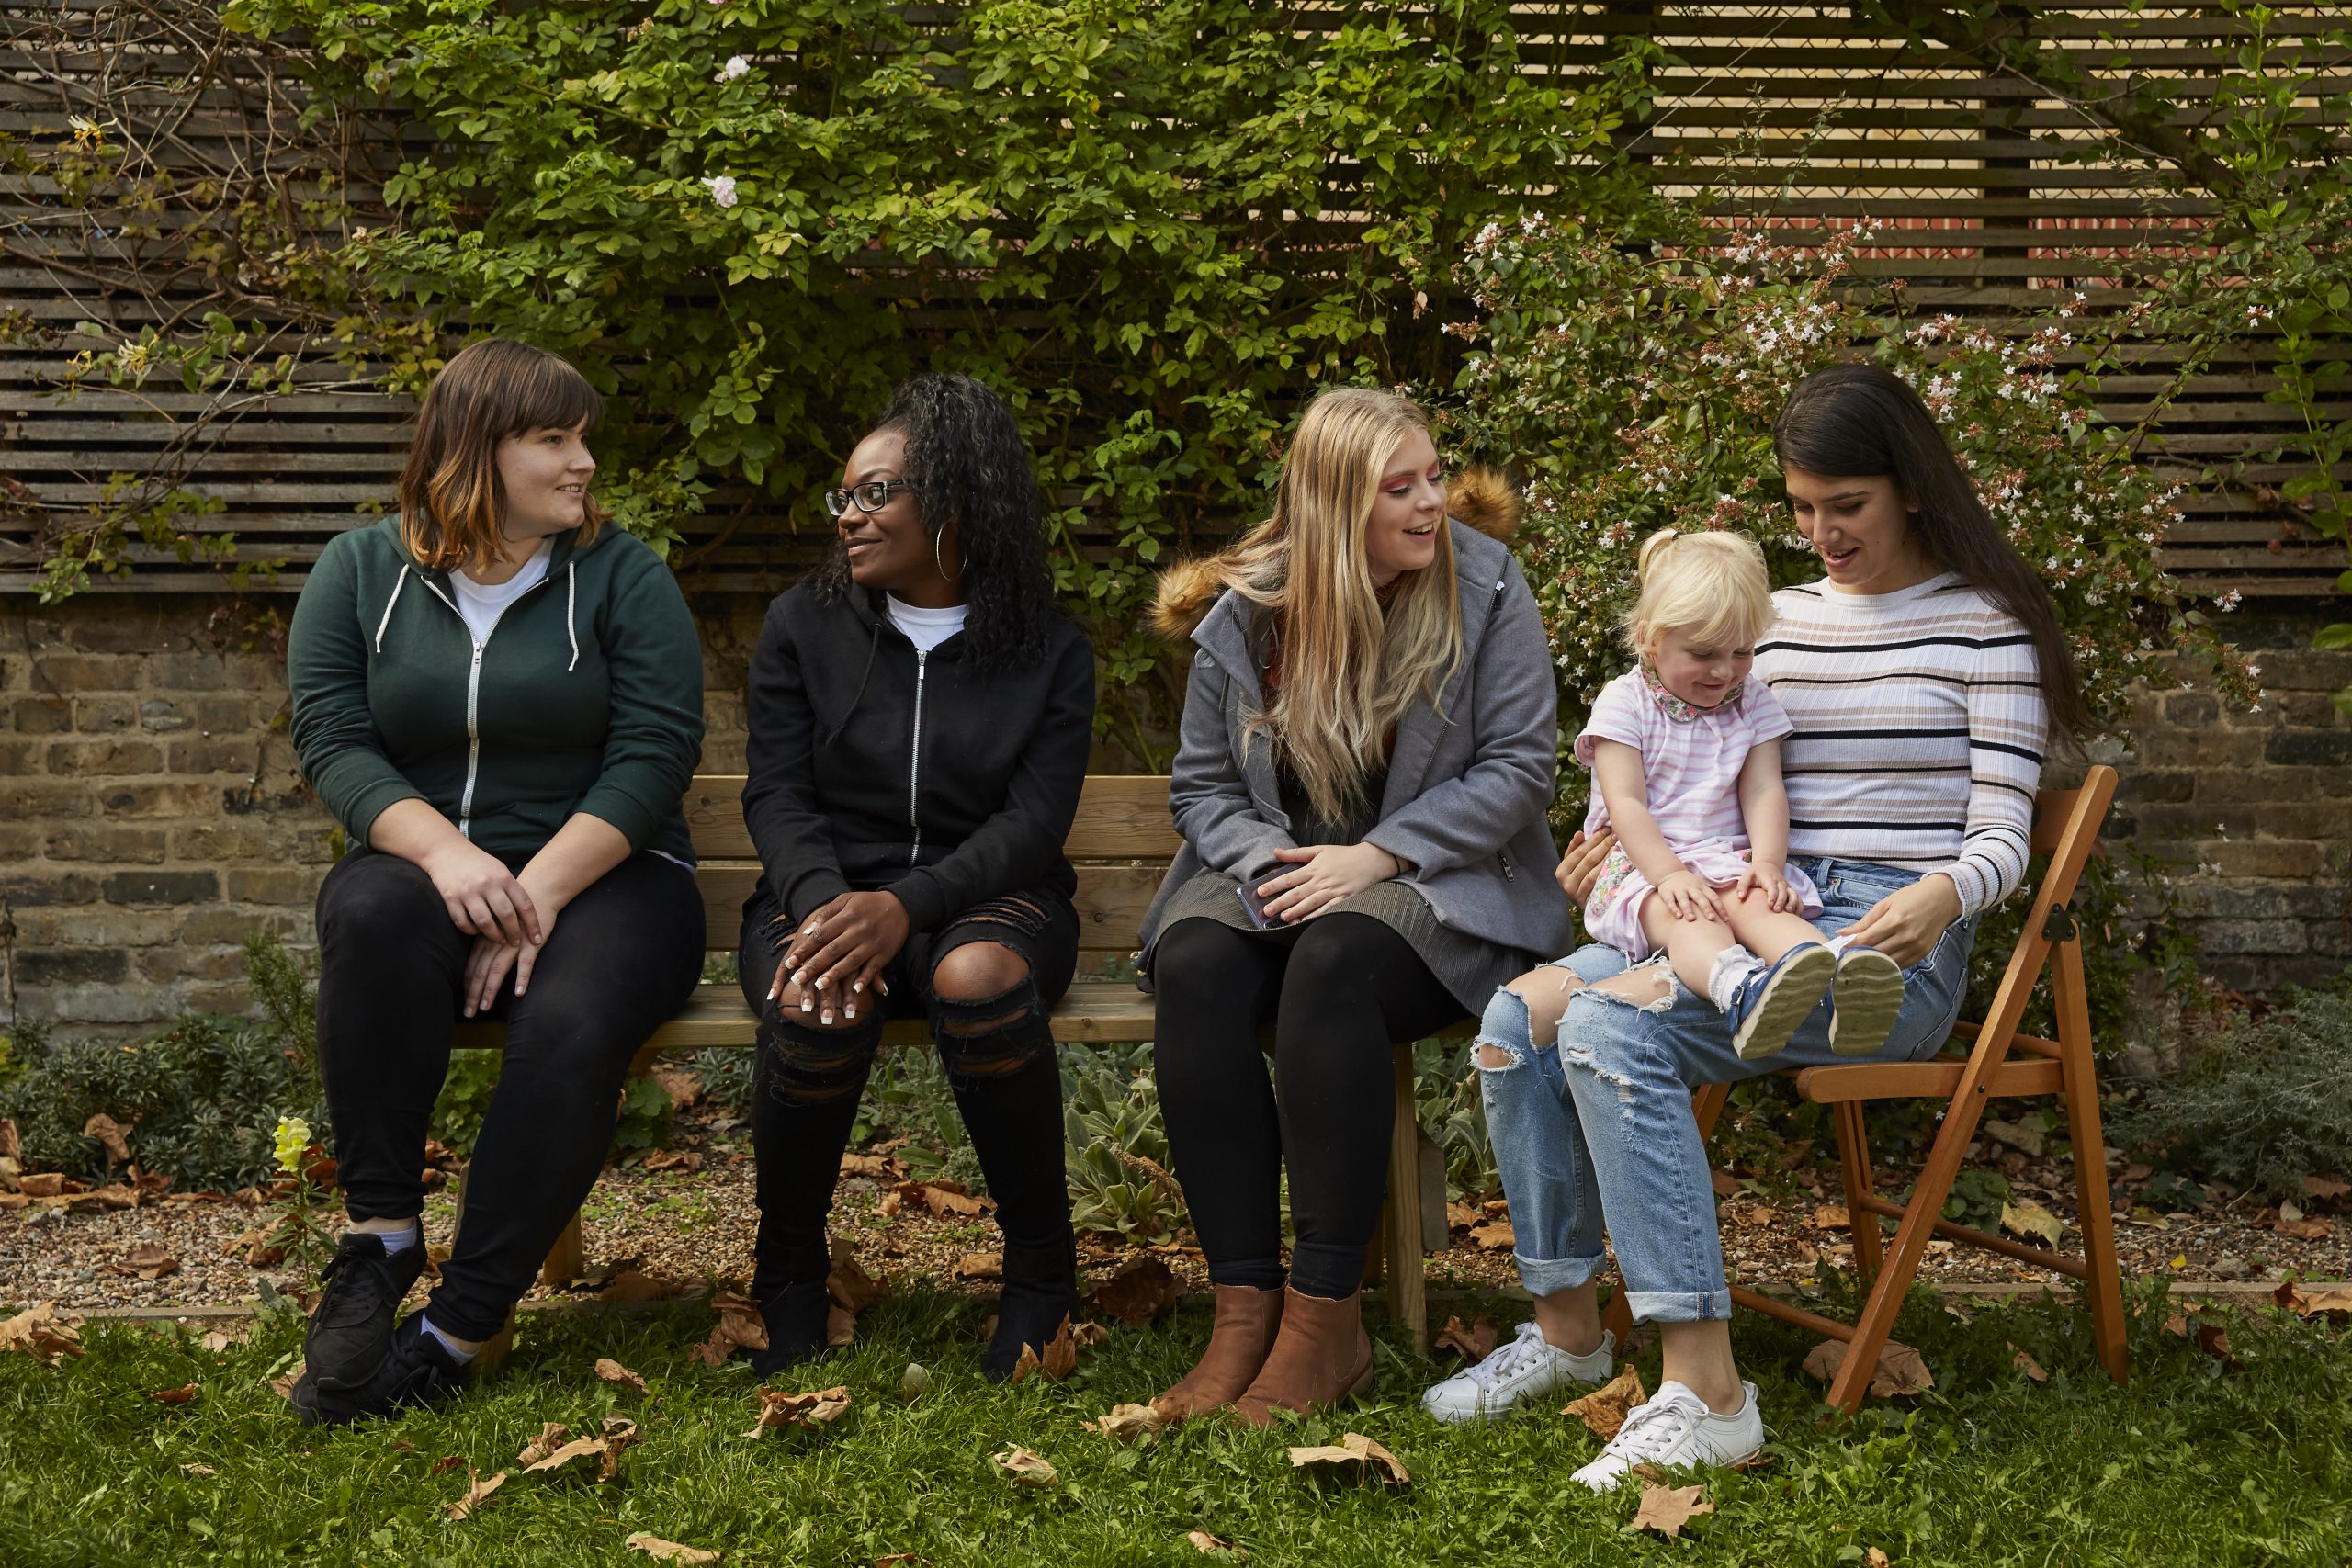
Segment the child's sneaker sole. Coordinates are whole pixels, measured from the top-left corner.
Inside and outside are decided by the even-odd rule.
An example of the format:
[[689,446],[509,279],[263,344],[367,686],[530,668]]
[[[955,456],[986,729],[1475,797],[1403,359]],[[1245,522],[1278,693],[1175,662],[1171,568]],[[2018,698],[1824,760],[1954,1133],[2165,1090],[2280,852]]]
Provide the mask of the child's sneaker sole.
[[1872,949],[1849,950],[1838,959],[1832,989],[1833,1015],[1828,1028],[1831,1050],[1840,1055],[1867,1056],[1879,1053],[1901,1011],[1904,997],[1903,971],[1889,955]]
[[1744,1060],[1757,1060],[1781,1052],[1829,987],[1838,961],[1826,947],[1811,946],[1787,956],[1777,970],[1762,982],[1765,990],[1735,1030],[1733,1041],[1736,1053]]

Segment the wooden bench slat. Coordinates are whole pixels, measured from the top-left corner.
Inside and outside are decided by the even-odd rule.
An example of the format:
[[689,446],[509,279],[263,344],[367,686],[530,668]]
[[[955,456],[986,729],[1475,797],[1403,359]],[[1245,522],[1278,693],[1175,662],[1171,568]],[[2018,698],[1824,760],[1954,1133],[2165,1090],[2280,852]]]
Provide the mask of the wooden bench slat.
[[[1065,852],[1074,860],[1172,859],[1182,843],[1172,828],[1167,803],[1168,779],[1163,775],[1089,775]],[[685,795],[684,810],[698,858],[725,861],[758,858],[742,818],[741,802],[743,775],[696,775]]]
[[[1080,918],[1079,943],[1082,953],[1091,955],[1080,967],[1089,967],[1105,953],[1124,954],[1135,949],[1141,921],[1165,874],[1165,865],[1108,866],[1081,864],[1076,867],[1078,885],[1075,902]],[[704,905],[707,951],[734,952],[738,945],[742,906],[762,875],[757,863],[722,863],[702,864],[695,878]]]

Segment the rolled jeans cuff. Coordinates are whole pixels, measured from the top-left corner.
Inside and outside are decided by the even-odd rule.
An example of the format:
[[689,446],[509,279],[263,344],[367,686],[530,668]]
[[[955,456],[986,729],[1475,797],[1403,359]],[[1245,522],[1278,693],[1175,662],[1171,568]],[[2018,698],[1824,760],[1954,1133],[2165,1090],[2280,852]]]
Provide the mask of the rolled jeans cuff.
[[1731,1317],[1733,1303],[1728,1289],[1695,1292],[1627,1292],[1626,1301],[1633,1319],[1637,1322],[1690,1322],[1723,1320]]
[[1536,1258],[1514,1252],[1513,1260],[1523,1286],[1532,1295],[1542,1297],[1582,1286],[1591,1281],[1601,1270],[1605,1262],[1605,1255],[1555,1259]]

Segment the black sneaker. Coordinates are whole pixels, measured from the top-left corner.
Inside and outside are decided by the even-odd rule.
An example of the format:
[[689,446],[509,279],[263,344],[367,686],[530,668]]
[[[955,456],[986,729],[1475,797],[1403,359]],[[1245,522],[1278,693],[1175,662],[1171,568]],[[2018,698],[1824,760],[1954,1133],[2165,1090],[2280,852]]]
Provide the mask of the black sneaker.
[[325,1290],[311,1314],[302,1349],[310,1374],[324,1391],[347,1392],[363,1387],[382,1366],[390,1347],[396,1311],[423,1269],[425,1256],[420,1229],[417,1238],[397,1254],[388,1254],[379,1234],[346,1232],[323,1272]]
[[304,1426],[338,1425],[393,1414],[403,1406],[433,1404],[459,1388],[469,1377],[469,1367],[424,1328],[424,1313],[418,1312],[401,1322],[390,1337],[390,1348],[376,1373],[360,1389],[334,1391],[322,1386],[314,1372],[307,1369],[291,1391],[290,1400]]
[[760,1313],[768,1334],[768,1347],[755,1351],[739,1346],[734,1353],[749,1360],[757,1375],[763,1380],[782,1371],[815,1359],[829,1349],[828,1325],[831,1305],[823,1279],[784,1286],[761,1301]]

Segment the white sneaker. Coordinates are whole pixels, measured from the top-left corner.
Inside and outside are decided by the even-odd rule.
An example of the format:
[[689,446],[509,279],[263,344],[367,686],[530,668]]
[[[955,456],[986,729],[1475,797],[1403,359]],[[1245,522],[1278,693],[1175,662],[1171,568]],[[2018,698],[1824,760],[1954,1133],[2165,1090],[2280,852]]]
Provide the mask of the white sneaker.
[[1760,1450],[1764,1437],[1754,1383],[1742,1383],[1746,1400],[1739,1412],[1715,1415],[1693,1392],[1679,1382],[1668,1381],[1645,1404],[1630,1412],[1619,1431],[1596,1459],[1574,1472],[1572,1479],[1599,1493],[1615,1489],[1636,1464],[1648,1463],[1663,1470],[1690,1466],[1728,1466],[1749,1459]]
[[1475,1364],[1426,1391],[1422,1400],[1423,1410],[1441,1422],[1496,1421],[1505,1417],[1523,1399],[1542,1398],[1571,1385],[1606,1382],[1613,1372],[1613,1334],[1604,1331],[1599,1348],[1585,1355],[1571,1355],[1549,1345],[1536,1322],[1521,1324],[1514,1337]]

